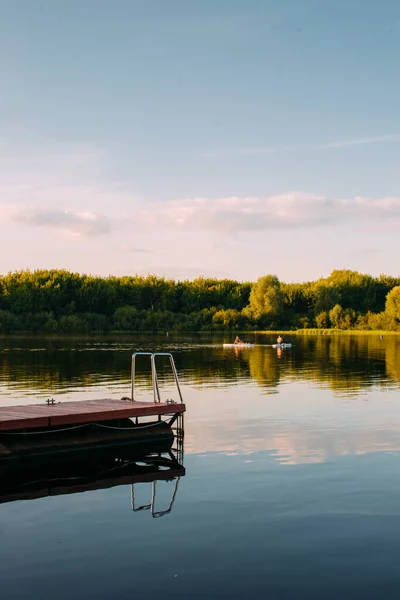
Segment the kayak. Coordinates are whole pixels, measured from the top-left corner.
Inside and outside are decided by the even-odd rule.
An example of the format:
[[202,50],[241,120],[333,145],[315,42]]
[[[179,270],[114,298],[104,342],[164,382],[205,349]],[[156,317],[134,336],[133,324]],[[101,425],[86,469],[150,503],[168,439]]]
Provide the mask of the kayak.
[[237,344],[231,343],[225,343],[224,342],[223,347],[230,347],[245,348],[254,347],[254,344],[250,343],[241,343]]
[[272,347],[275,348],[287,348],[292,347],[292,344],[290,343],[282,343],[278,344],[272,344]]

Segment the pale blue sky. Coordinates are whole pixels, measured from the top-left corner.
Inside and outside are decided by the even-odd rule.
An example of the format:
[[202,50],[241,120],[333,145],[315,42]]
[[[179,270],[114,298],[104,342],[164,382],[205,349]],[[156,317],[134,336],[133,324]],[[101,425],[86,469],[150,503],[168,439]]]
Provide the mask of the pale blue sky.
[[19,268],[58,267],[101,274],[153,273],[181,278],[199,275],[253,279],[271,271],[285,281],[300,281],[326,275],[334,268],[351,268],[365,272],[399,274],[400,190],[400,2],[393,0],[0,0],[0,232],[1,238],[0,273]]

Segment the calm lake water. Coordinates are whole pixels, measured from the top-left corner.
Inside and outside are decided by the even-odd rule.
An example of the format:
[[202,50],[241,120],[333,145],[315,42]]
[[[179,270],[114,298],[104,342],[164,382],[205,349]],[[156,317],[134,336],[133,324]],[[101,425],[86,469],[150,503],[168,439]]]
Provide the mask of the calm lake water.
[[[290,336],[293,347],[280,352],[267,345],[274,341],[272,336],[250,334],[247,339],[259,345],[246,349],[223,348],[224,337],[132,337],[97,339],[0,339],[0,405],[36,403],[51,397],[64,401],[129,395],[131,353],[138,350],[172,351],[175,359],[186,404],[184,454],[185,475],[180,478],[170,513],[155,519],[149,510],[133,511],[130,485],[0,504],[0,591],[2,599],[150,599],[155,598],[388,599],[400,597],[400,336]],[[157,510],[165,510],[173,497],[176,481],[157,482]],[[134,489],[134,507],[150,503],[152,483],[138,483]],[[150,399],[149,381],[143,368],[139,369],[138,399]],[[162,393],[172,390],[167,373],[161,373]]]

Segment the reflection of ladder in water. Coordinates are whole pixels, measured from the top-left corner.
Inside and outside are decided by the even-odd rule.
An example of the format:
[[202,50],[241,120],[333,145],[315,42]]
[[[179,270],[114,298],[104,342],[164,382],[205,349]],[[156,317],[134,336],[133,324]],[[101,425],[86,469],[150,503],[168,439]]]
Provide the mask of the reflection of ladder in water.
[[[154,402],[161,403],[161,398],[156,367],[156,357],[168,357],[179,398],[181,404],[183,402],[178,376],[173,357],[171,353],[158,352],[154,353],[148,352],[136,352],[132,355],[131,374],[131,400],[135,401],[135,387],[136,365],[137,357],[140,356],[150,357],[151,375]],[[172,450],[175,454],[179,463],[183,461],[184,413],[175,413],[173,417],[169,422],[170,427],[174,433],[174,445]],[[174,400],[168,398],[165,402],[171,404],[173,409]],[[157,419],[161,422],[161,414]]]
[[131,501],[132,511],[137,512],[147,510],[151,510],[152,518],[158,518],[163,516],[171,512],[174,503],[178,488],[180,477],[175,478],[175,483],[173,491],[170,502],[167,509],[160,511],[155,511],[156,491],[156,487],[157,481],[152,481],[152,491],[151,500],[150,504],[140,506],[136,507],[134,497],[134,484],[131,485]]

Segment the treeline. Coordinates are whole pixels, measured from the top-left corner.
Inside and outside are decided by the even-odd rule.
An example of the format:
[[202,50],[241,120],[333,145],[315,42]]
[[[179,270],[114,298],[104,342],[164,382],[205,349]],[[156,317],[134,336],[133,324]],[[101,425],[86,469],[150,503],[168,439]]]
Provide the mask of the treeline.
[[231,329],[235,330],[320,328],[400,330],[400,279],[384,275],[378,278],[348,270],[334,270],[330,276],[313,282],[295,283],[282,283],[275,275],[266,275],[254,283],[202,278],[181,282],[153,276],[111,277],[104,278],[74,273],[64,270],[38,270],[13,272],[0,277],[0,332],[82,333],[116,331],[139,332],[196,331]]

